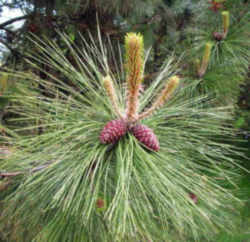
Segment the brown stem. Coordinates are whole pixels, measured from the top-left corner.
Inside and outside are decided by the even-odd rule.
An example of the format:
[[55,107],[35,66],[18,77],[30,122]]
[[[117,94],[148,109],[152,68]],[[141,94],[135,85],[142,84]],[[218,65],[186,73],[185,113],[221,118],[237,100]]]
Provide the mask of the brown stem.
[[14,177],[19,175],[23,175],[27,173],[34,173],[44,169],[48,167],[51,163],[52,162],[48,163],[47,164],[35,167],[32,169],[24,171],[8,172],[0,172],[0,177],[4,178],[5,177]]
[[25,173],[23,172],[5,172],[1,173],[0,171],[0,177],[10,177],[17,176]]

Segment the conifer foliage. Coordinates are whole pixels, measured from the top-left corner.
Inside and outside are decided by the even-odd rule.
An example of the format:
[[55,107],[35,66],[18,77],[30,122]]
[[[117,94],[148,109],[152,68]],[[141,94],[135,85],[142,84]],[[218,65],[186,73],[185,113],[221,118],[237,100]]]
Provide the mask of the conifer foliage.
[[[196,15],[195,20],[196,26],[190,26],[186,29],[188,34],[192,39],[193,50],[191,53],[195,68],[195,75],[202,80],[201,83],[201,89],[203,93],[213,92],[217,97],[220,102],[228,103],[232,104],[237,102],[241,88],[244,83],[248,70],[250,56],[248,51],[250,44],[248,30],[250,26],[249,21],[249,11],[244,10],[248,7],[247,1],[244,6],[243,1],[225,0],[227,1],[209,1],[213,5],[200,15]],[[198,22],[202,23],[202,28],[198,23]],[[197,57],[199,55],[199,59],[195,59],[195,55]]]
[[104,85],[111,102],[113,105],[118,116],[123,117],[123,119],[110,121],[103,129],[100,136],[100,141],[103,143],[113,143],[119,140],[122,136],[126,134],[126,131],[130,131],[136,138],[148,148],[157,151],[159,150],[159,142],[153,131],[146,126],[137,124],[137,121],[151,115],[158,107],[162,106],[174,91],[178,85],[179,81],[178,77],[174,76],[166,86],[153,104],[152,107],[140,115],[138,114],[139,102],[139,94],[141,87],[141,83],[143,79],[143,39],[141,35],[133,33],[128,33],[125,39],[126,52],[127,84],[128,88],[127,89],[127,111],[124,117],[118,107],[116,94],[112,84],[111,78],[109,76],[104,79]]
[[[189,92],[196,88],[197,83],[185,84],[174,73],[171,60],[164,64],[158,76],[144,92],[140,93],[146,60],[143,45],[143,35],[131,33],[125,37],[125,72],[123,68],[122,56],[114,57],[113,45],[104,46],[99,33],[99,43],[94,42],[91,36],[88,40],[82,39],[83,46],[74,46],[67,36],[60,35],[74,57],[74,66],[66,59],[62,49],[54,41],[42,42],[38,39],[34,43],[37,51],[30,56],[29,62],[30,66],[46,73],[47,79],[42,79],[34,73],[7,71],[8,75],[17,80],[17,93],[12,97],[13,103],[8,110],[15,115],[12,121],[23,125],[12,130],[11,134],[2,138],[14,151],[0,163],[2,177],[10,177],[17,184],[16,189],[7,194],[2,203],[3,208],[0,215],[0,228],[7,241],[80,241],[174,241],[190,237],[194,240],[211,238],[220,228],[233,232],[234,226],[232,216],[237,215],[237,205],[239,201],[234,195],[239,166],[233,158],[240,154],[233,146],[220,141],[233,138],[233,131],[230,125],[221,125],[230,119],[230,109],[226,107],[211,108],[213,100],[206,96],[193,97]],[[37,62],[49,67],[49,73],[45,68],[41,70]],[[108,60],[107,56],[113,56],[113,61]]]

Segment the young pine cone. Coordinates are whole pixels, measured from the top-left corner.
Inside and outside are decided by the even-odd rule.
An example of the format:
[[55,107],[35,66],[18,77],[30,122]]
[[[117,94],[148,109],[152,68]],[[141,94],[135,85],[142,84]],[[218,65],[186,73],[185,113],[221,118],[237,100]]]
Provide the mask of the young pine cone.
[[126,134],[127,130],[127,123],[122,120],[112,120],[106,124],[101,132],[100,137],[100,142],[104,144],[113,143],[117,142],[122,136]]
[[159,142],[156,136],[153,132],[154,131],[146,126],[147,125],[138,124],[134,126],[130,129],[130,130],[133,135],[137,138],[137,140],[143,144],[148,148],[155,151],[158,151],[160,147],[159,146]]

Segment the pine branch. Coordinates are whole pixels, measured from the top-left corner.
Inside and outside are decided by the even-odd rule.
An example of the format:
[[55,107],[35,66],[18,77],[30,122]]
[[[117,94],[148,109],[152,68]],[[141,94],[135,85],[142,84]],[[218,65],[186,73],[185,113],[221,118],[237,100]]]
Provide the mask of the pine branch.
[[0,29],[2,29],[8,25],[21,20],[29,18],[30,15],[25,15],[23,16],[17,17],[7,21],[1,24],[0,25]]
[[[17,187],[13,194],[5,198],[3,205],[3,216],[0,220],[0,229],[4,230],[10,217],[14,218],[13,233],[19,240],[30,241],[34,240],[59,242],[66,236],[67,241],[87,241],[180,241],[171,235],[176,234],[183,238],[210,238],[221,229],[231,232],[234,227],[232,217],[237,211],[235,204],[239,205],[239,200],[231,192],[234,180],[238,175],[238,165],[234,158],[240,154],[233,145],[219,142],[218,136],[222,140],[234,139],[232,130],[228,125],[222,128],[221,123],[231,120],[227,108],[211,106],[206,97],[191,95],[190,91],[197,87],[197,83],[183,85],[171,103],[171,107],[163,107],[143,123],[153,129],[159,140],[161,148],[158,153],[147,150],[139,143],[137,137],[130,131],[109,148],[106,144],[101,144],[98,138],[101,130],[112,117],[110,110],[114,108],[110,101],[110,97],[114,98],[114,94],[104,95],[104,88],[96,88],[104,84],[102,78],[104,71],[100,64],[106,63],[107,57],[99,54],[104,47],[96,45],[85,40],[86,46],[76,53],[74,48],[69,48],[75,60],[80,60],[78,69],[69,63],[62,50],[52,39],[47,45],[43,42],[35,43],[37,51],[31,58],[49,66],[52,71],[47,75],[55,82],[49,82],[29,73],[16,72],[17,84],[24,91],[14,97],[17,104],[9,108],[19,115],[15,120],[19,126],[17,131],[26,133],[17,137],[12,136],[9,141],[18,151],[8,159],[3,159],[0,163],[0,168],[11,172],[1,172],[2,177],[13,177],[28,173],[24,177],[22,186]],[[139,57],[126,60],[131,67],[127,77],[127,87],[133,89],[142,82],[142,70],[135,64],[145,65]],[[142,104],[151,102],[154,90],[158,90],[166,76],[170,76],[174,71],[169,66],[160,72],[156,81],[140,99]],[[162,89],[158,101],[156,96],[156,108],[168,99],[171,88]],[[42,87],[49,85],[48,92],[52,97],[41,95]],[[44,126],[44,133],[40,135],[31,131]],[[123,85],[117,85],[117,92],[122,93]],[[138,49],[133,48],[129,56],[135,57],[134,51]],[[72,47],[70,42],[65,39],[65,45]],[[40,166],[34,167],[35,161],[40,161]],[[119,71],[111,75],[115,77],[120,76]],[[218,177],[226,178],[222,184]],[[67,80],[71,80],[74,85],[68,85]],[[97,210],[103,206],[105,211]],[[111,90],[108,81],[107,90]],[[50,161],[59,161],[50,165]]]

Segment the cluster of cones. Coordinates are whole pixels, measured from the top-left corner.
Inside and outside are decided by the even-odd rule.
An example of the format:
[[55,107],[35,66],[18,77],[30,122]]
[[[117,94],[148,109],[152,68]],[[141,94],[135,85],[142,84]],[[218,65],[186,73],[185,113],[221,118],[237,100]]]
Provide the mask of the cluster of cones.
[[118,100],[113,83],[112,78],[108,75],[103,80],[104,87],[114,110],[118,117],[118,119],[108,122],[104,127],[100,135],[100,142],[104,144],[114,144],[123,136],[128,132],[134,135],[138,141],[144,145],[147,148],[154,151],[158,151],[160,147],[158,140],[152,129],[140,123],[140,121],[152,115],[154,111],[161,107],[171,96],[179,84],[179,78],[176,76],[169,78],[166,82],[165,86],[156,98],[152,104],[151,107],[139,114],[138,112],[139,108],[139,97],[141,85],[143,79],[144,61],[143,55],[144,51],[143,44],[143,38],[140,34],[130,33],[125,36],[126,60],[125,66],[127,74],[126,78],[127,84],[127,95],[126,112],[124,115],[121,111],[118,104]]
[[113,120],[107,123],[103,129],[100,135],[100,139],[101,143],[105,144],[110,143],[115,143],[123,136],[128,132],[132,133],[137,139],[137,140],[143,144],[148,148],[155,151],[158,151],[160,147],[159,142],[157,138],[152,129],[148,128],[146,125],[138,124],[135,125],[131,127],[129,127],[126,121],[121,119],[122,120]]

